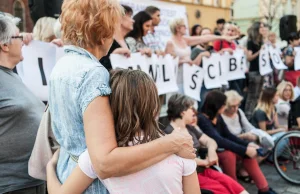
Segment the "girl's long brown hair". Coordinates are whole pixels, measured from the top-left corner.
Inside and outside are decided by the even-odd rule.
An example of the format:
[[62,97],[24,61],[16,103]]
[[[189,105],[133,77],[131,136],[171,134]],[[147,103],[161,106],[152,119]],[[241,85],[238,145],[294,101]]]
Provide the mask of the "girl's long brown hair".
[[118,146],[123,147],[129,146],[129,142],[133,142],[133,145],[138,144],[146,143],[160,137],[164,133],[158,128],[158,123],[155,118],[159,113],[160,107],[157,89],[152,79],[144,72],[137,70],[124,70],[119,69],[111,72],[111,77],[110,82],[112,93],[110,97],[110,101],[113,115]]

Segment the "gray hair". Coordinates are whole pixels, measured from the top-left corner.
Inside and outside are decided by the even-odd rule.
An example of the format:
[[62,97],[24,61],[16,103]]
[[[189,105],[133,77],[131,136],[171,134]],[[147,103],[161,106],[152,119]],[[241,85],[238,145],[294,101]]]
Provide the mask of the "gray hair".
[[20,22],[20,19],[7,14],[3,14],[5,15],[0,15],[0,44],[3,44],[10,43],[12,35],[13,36],[15,36],[18,31],[18,29],[16,25]]

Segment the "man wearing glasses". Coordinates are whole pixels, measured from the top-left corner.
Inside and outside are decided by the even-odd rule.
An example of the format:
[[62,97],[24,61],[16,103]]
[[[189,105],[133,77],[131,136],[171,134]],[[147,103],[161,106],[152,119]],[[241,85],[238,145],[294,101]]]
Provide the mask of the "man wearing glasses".
[[18,75],[13,72],[14,67],[23,59],[22,53],[23,37],[19,33],[18,29],[16,26],[18,19],[2,15],[0,17],[0,193],[11,194],[45,194],[45,189],[44,182],[42,181],[31,178],[28,174],[28,161],[34,144],[37,131],[44,109],[43,103],[29,91],[23,83]]

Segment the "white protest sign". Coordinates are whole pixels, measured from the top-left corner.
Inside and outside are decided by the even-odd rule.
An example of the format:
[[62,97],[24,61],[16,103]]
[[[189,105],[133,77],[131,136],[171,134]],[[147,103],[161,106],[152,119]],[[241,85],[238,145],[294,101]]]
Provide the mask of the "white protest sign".
[[220,76],[220,72],[218,60],[219,62],[219,60],[214,53],[213,53],[210,58],[206,58],[205,56],[202,60],[203,62],[203,68],[205,73],[204,76],[204,83],[206,88],[209,89],[219,88],[221,87]]
[[269,49],[269,53],[271,57],[274,67],[279,70],[287,69],[287,66],[285,66],[282,60],[279,52],[278,49],[273,47],[274,46],[269,46],[268,49]]
[[[111,64],[113,69],[119,68],[124,69],[135,69],[137,68],[133,63],[132,65],[131,58],[129,58],[123,55],[117,54],[111,54],[110,57]],[[134,53],[133,52],[132,57],[136,54]]]
[[23,56],[25,56],[23,61],[22,61],[21,65],[17,65],[17,70],[20,76],[24,83],[37,97],[43,101],[48,101],[48,83],[51,72],[56,62],[56,47],[55,45],[38,41],[33,41],[27,46],[23,46],[22,51]]
[[164,57],[159,57],[157,61],[158,65],[159,63],[160,70],[159,77],[156,83],[158,90],[158,94],[160,95],[164,94],[178,91],[178,87],[176,82],[176,78],[174,69],[173,58],[171,55],[167,55]]
[[267,46],[264,46],[260,52],[259,59],[259,69],[260,75],[262,75],[263,76],[268,74],[272,72],[273,71],[270,64],[269,52]]
[[294,49],[296,53],[295,59],[294,62],[294,66],[295,70],[300,70],[300,47],[295,47]]
[[62,57],[66,54],[64,52],[64,47],[56,47],[56,62]]
[[198,101],[201,101],[200,96],[201,89],[203,82],[204,76],[204,72],[201,67],[194,65],[183,64],[183,74],[185,79],[183,80],[184,82],[184,94]]
[[[245,55],[243,50],[236,50],[233,54],[233,55],[228,54],[228,65],[227,80],[230,81],[242,79],[245,79],[245,73],[242,65],[243,61],[244,63],[243,58]],[[225,53],[224,55],[226,55]]]
[[227,75],[228,73],[228,56],[217,54],[219,53],[215,53],[211,54],[211,58],[212,57],[220,59],[218,61],[219,73],[220,78],[219,78],[221,85],[228,85]]

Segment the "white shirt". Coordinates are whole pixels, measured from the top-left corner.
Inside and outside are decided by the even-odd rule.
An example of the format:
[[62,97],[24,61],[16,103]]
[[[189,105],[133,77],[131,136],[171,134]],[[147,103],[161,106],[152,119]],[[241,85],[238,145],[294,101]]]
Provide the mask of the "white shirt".
[[[147,168],[136,173],[125,176],[119,177],[114,177],[103,180],[100,179],[105,186],[111,194],[165,194],[183,194],[182,181],[182,176],[188,176],[194,173],[196,169],[196,164],[195,160],[185,159],[175,155],[172,155],[162,161]],[[94,170],[87,150],[82,154],[80,156],[78,162],[80,169],[89,177],[93,179],[97,178],[97,175]]]

